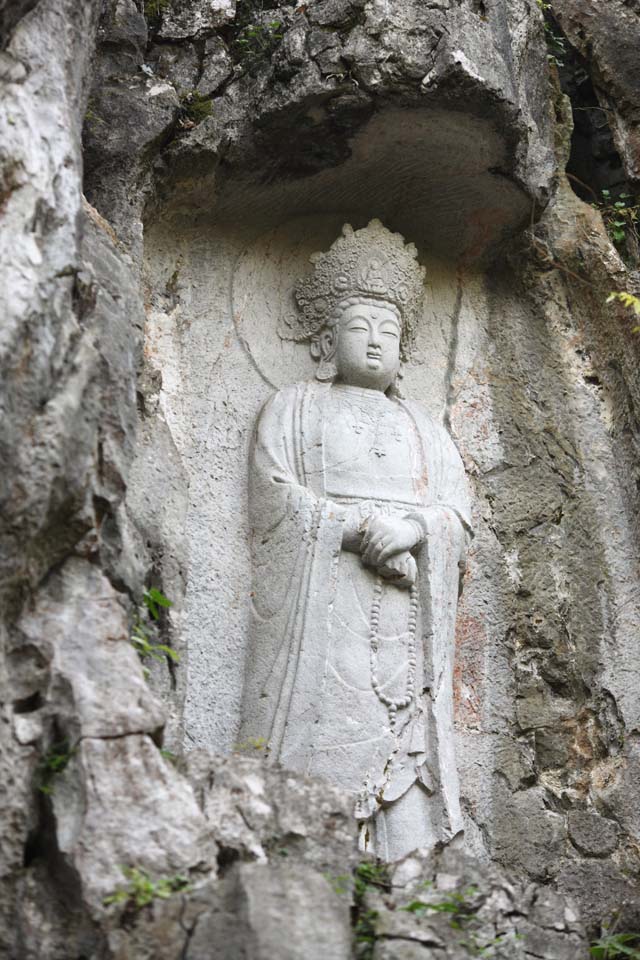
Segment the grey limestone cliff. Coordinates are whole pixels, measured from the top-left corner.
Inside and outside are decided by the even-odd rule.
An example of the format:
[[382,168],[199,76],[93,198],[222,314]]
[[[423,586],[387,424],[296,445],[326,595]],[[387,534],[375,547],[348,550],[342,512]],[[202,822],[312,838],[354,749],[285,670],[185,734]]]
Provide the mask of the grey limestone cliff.
[[[639,337],[626,307],[605,302],[610,291],[639,292],[634,236],[616,248],[603,224],[600,188],[611,181],[637,210],[640,12],[632,1],[553,0],[551,13],[531,0],[309,0],[296,6],[249,0],[38,0],[0,5],[0,235],[2,270],[0,469],[1,808],[0,957],[41,960],[389,958],[489,956],[581,960],[603,924],[640,930],[639,707]],[[383,873],[360,868],[348,798],[332,787],[260,763],[237,738],[250,579],[245,512],[247,451],[256,410],[277,386],[308,375],[306,359],[276,339],[284,287],[348,219],[358,226],[377,216],[417,244],[428,277],[425,322],[405,374],[408,385],[453,434],[473,486],[475,531],[458,618],[455,683],[457,747],[467,851],[418,855]],[[599,181],[576,187],[576,148],[569,95],[587,82],[607,129],[584,128]],[[145,589],[154,585],[173,601],[150,631],[179,656],[141,663],[130,641]],[[137,907],[122,869],[147,877],[167,893]],[[548,58],[548,32],[562,39],[567,56]],[[454,904],[461,927],[452,926],[443,903]]]

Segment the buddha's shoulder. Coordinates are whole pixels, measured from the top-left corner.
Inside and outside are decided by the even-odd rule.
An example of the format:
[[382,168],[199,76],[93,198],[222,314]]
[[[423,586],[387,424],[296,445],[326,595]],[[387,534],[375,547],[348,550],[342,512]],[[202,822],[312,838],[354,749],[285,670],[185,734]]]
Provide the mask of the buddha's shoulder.
[[397,402],[411,415],[415,418],[428,425],[435,430],[443,430],[445,429],[440,421],[434,417],[425,405],[420,401],[410,398],[404,398]]
[[280,388],[270,395],[265,401],[262,407],[262,415],[268,415],[270,413],[276,415],[301,403],[305,397],[311,394],[323,389],[323,385],[310,381],[303,381],[287,385]]
[[449,444],[453,443],[451,435],[440,419],[434,416],[425,405],[418,401],[411,399],[403,399],[400,403],[404,409],[408,412],[420,428],[422,433],[428,433],[432,438],[441,440],[444,444]]

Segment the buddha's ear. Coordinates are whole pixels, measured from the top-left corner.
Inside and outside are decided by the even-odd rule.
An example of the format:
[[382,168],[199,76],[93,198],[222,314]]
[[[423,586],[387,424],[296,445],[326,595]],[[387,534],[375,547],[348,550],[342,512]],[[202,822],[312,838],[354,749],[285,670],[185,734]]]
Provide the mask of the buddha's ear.
[[395,377],[387,392],[389,396],[402,400],[407,399],[403,390],[402,382],[404,375],[404,362],[401,360]]
[[338,372],[333,360],[335,353],[337,340],[336,327],[323,327],[321,331],[312,337],[310,344],[310,349],[311,355],[315,360],[319,361],[316,373],[316,379],[323,382],[330,382],[336,379]]
[[321,356],[321,350],[319,334],[316,334],[311,338],[310,343],[310,354],[315,361],[320,360]]
[[310,352],[312,357],[316,360],[328,360],[332,359],[335,353],[337,337],[336,332],[336,327],[330,327],[326,326],[317,334],[312,337],[310,344]]

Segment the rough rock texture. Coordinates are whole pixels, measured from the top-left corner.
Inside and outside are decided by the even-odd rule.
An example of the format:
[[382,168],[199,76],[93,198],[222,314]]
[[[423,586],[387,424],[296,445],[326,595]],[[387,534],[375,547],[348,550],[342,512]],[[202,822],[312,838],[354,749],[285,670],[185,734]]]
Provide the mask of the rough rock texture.
[[[508,881],[496,871],[452,850],[433,856],[415,854],[387,872],[371,863],[358,863],[349,799],[338,791],[247,757],[218,758],[196,750],[186,760],[186,771],[206,822],[209,850],[202,846],[203,864],[190,873],[190,888],[167,899],[157,897],[140,907],[130,897],[106,908],[96,901],[92,919],[70,926],[63,932],[39,886],[26,887],[20,913],[20,956],[68,957],[79,952],[106,960],[207,960],[216,949],[228,960],[346,960],[361,956],[386,958],[422,956],[427,946],[435,957],[468,958],[480,954],[502,959],[583,960],[586,944],[573,906],[550,891]],[[204,859],[216,843],[218,879],[207,876]],[[104,889],[128,889],[125,881],[105,875]],[[81,870],[99,870],[101,863],[83,864]],[[60,786],[61,804],[72,795]],[[109,816],[119,820],[123,813],[116,808]],[[153,837],[145,837],[148,850],[153,850]],[[122,843],[131,842],[124,832]]]
[[[142,160],[163,141],[172,141],[154,171],[163,214],[172,197],[181,212],[207,209],[215,175],[231,181],[225,206],[283,203],[287,206],[326,209],[326,192],[335,189],[332,170],[344,163],[356,207],[366,208],[367,196],[358,198],[358,184],[364,175],[379,182],[379,212],[382,218],[410,186],[421,214],[429,206],[429,217],[412,218],[429,237],[436,237],[443,252],[473,260],[528,221],[531,203],[545,203],[553,175],[552,122],[544,74],[533,66],[544,58],[544,36],[540,17],[531,14],[527,0],[488,6],[465,2],[390,4],[325,0],[291,7],[245,2],[220,36],[210,36],[219,16],[214,7],[206,25],[200,3],[180,5],[184,28],[173,32],[174,7],[165,8],[151,33],[162,43],[151,48],[148,64],[137,41],[124,52],[120,23],[137,19],[133,0],[108,4],[101,28],[101,51],[86,132],[88,196],[125,237],[138,236],[141,208],[153,193]],[[202,96],[215,95],[210,113],[197,123],[179,113],[168,79],[184,98],[186,81]],[[368,164],[366,143],[383,135],[389,142]],[[126,137],[118,103],[130,102],[127,129],[135,129],[134,137]],[[469,140],[484,145],[478,157],[468,155]],[[407,121],[418,129],[406,136]],[[201,60],[193,71],[194,49]],[[394,169],[395,186],[389,182],[389,170]]]
[[635,4],[626,0],[609,0],[604,5],[595,0],[555,0],[553,10],[561,27],[575,48],[588,59],[591,67],[591,78],[601,105],[606,114],[628,179],[638,187],[640,183],[640,105],[638,101],[638,90],[640,86],[640,69],[637,52],[640,41],[640,12]]
[[185,5],[177,0],[170,0],[168,4],[158,4],[160,23],[157,33],[159,38],[163,40],[179,40],[197,36],[214,28],[223,26],[234,18],[236,5],[235,0],[202,0]]
[[464,958],[475,955],[511,960],[539,957],[583,960],[587,948],[575,909],[549,890],[509,882],[493,870],[454,851],[450,850],[429,858],[418,855],[406,859],[391,871],[387,889],[379,882],[369,885],[360,907],[362,919],[372,918],[375,939],[374,960],[411,960],[427,955],[436,958]]
[[[2,54],[3,212],[2,457],[1,520],[3,808],[7,813],[2,843],[2,951],[13,957],[25,925],[38,920],[24,914],[16,926],[16,906],[39,875],[49,875],[42,889],[59,873],[59,893],[70,891],[56,909],[84,930],[86,905],[100,902],[102,892],[119,872],[119,862],[149,861],[156,869],[187,866],[202,855],[197,832],[201,816],[178,778],[163,782],[164,763],[149,736],[160,738],[166,710],[151,694],[129,641],[131,597],[140,598],[149,563],[143,540],[125,517],[123,499],[134,451],[136,415],[136,372],[143,316],[140,292],[131,263],[108,224],[82,200],[80,134],[87,96],[87,73],[99,11],[96,4],[43,2],[15,25],[10,43]],[[67,763],[68,796],[49,790],[48,778],[55,765]],[[153,846],[148,837],[171,833],[173,821],[184,825],[176,830],[176,846]],[[139,777],[155,784],[141,790]],[[148,831],[137,825],[148,815]]]
[[434,856],[414,855],[387,872],[371,864],[356,864],[355,839],[346,798],[326,787],[245,758],[217,759],[197,750],[188,761],[190,777],[219,846],[220,879],[216,885],[206,881],[188,895],[141,910],[133,925],[117,926],[108,934],[113,956],[185,957],[194,960],[210,956],[211,944],[224,944],[225,960],[245,958],[296,960],[345,960],[354,956],[385,958],[424,956],[426,946],[434,957],[467,958],[478,954],[508,960],[537,957],[546,960],[583,960],[587,948],[574,908],[551,891],[508,881],[496,871],[452,850]]
[[[609,310],[604,303],[610,289],[638,289],[638,275],[628,272],[611,246],[595,211],[578,201],[566,184],[536,230],[536,247],[543,268],[539,302],[565,347],[573,369],[585,384],[585,398],[573,407],[589,496],[607,534],[602,540],[601,568],[608,576],[593,570],[590,588],[583,572],[578,579],[587,589],[580,616],[588,618],[581,626],[575,603],[559,613],[565,639],[548,637],[547,617],[538,625],[528,653],[519,659],[525,675],[539,671],[554,694],[538,695],[530,721],[537,738],[539,726],[550,728],[540,731],[542,779],[552,796],[575,811],[568,818],[569,841],[560,870],[561,887],[579,895],[585,919],[590,923],[621,910],[626,926],[637,929],[639,921],[635,878],[638,874],[637,829],[629,818],[628,792],[639,771],[637,754],[638,702],[634,694],[638,629],[637,578],[633,565],[639,512],[637,447],[638,343],[625,310]],[[597,830],[602,846],[615,845],[610,861],[603,867],[599,846],[581,832],[596,814],[606,819]],[[597,647],[580,647],[597,623],[601,639]],[[577,808],[592,817],[575,820]],[[548,270],[550,261],[562,265],[558,271]],[[564,711],[569,699],[577,705],[570,711]]]
[[[604,305],[610,289],[639,291],[639,281],[609,241],[597,211],[578,200],[561,174],[568,158],[568,106],[549,80],[540,10],[527,0],[311,1],[294,7],[233,4],[160,4],[156,15],[131,1],[43,0],[1,5],[0,259],[3,265],[0,426],[1,802],[0,954],[15,959],[207,957],[222,943],[232,957],[349,957],[353,922],[378,959],[431,953],[463,957],[460,934],[436,910],[399,908],[473,884],[468,929],[498,956],[583,957],[587,951],[563,894],[571,895],[591,932],[618,910],[625,929],[639,928],[638,590],[638,340],[624,307]],[[327,788],[241,760],[192,755],[178,771],[158,747],[196,740],[224,749],[234,744],[248,591],[243,498],[247,446],[256,409],[284,374],[309,375],[303,355],[274,351],[265,374],[259,339],[273,328],[280,287],[344,222],[378,215],[417,242],[431,278],[422,342],[406,379],[453,431],[476,487],[476,537],[458,625],[458,749],[470,851],[518,874],[513,885],[478,864],[420,862],[412,887],[403,872],[363,892],[337,893],[353,865],[346,801]],[[630,180],[637,181],[637,57],[632,57],[639,13],[632,3],[555,0],[554,10],[569,39],[584,55]],[[156,635],[181,653],[179,664],[153,663],[149,685],[127,640],[144,588],[154,584],[175,602]],[[135,910],[130,902],[105,907],[103,897],[125,883],[122,866],[146,871],[157,880],[185,875],[193,889]]]

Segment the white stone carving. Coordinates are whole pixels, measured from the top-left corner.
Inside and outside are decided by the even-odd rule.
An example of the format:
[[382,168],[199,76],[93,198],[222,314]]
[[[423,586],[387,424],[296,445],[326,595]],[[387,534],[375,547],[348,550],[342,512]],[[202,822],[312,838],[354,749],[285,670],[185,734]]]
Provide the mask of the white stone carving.
[[257,422],[251,456],[250,501],[253,571],[251,638],[243,700],[242,740],[265,739],[270,757],[290,768],[324,778],[353,792],[363,849],[392,861],[415,849],[447,841],[461,832],[452,711],[453,642],[460,575],[470,529],[468,496],[463,465],[451,438],[417,403],[401,398],[401,357],[409,347],[421,301],[424,277],[413,247],[375,221],[355,233],[349,225],[327,253],[313,257],[314,271],[296,287],[299,321],[287,316],[281,334],[289,339],[308,339],[318,366],[316,380],[281,388],[264,406]]

